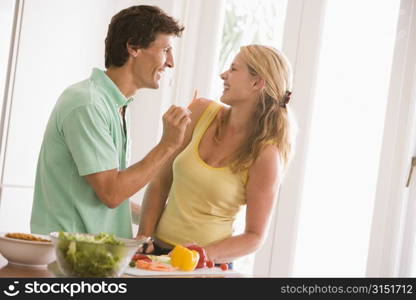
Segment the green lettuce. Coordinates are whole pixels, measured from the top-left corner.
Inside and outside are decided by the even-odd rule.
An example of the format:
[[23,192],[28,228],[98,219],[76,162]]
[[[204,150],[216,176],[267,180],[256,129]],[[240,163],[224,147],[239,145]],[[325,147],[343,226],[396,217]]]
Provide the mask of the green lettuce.
[[116,274],[120,266],[121,261],[127,250],[124,246],[123,242],[117,240],[114,235],[103,233],[93,236],[84,235],[75,233],[75,234],[59,232],[58,253],[60,257],[61,264],[69,276],[84,277],[110,277]]

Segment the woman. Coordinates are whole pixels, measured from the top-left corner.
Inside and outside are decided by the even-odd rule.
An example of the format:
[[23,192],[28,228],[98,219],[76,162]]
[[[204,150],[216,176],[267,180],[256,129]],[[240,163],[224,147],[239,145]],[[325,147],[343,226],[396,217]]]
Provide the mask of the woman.
[[[227,107],[206,99],[195,99],[189,107],[192,120],[188,127],[183,145],[148,186],[143,202],[143,209],[138,236],[153,236],[155,247],[159,253],[168,252],[174,245],[194,243],[204,248],[208,260],[218,263],[230,262],[234,259],[256,251],[262,243],[275,202],[283,171],[289,161],[293,146],[291,140],[288,106],[291,86],[291,68],[286,58],[278,51],[269,47],[257,45],[243,46],[228,70],[220,75],[224,82],[224,89],[221,100]],[[233,222],[242,205],[247,205],[245,230],[242,234],[233,236]]]

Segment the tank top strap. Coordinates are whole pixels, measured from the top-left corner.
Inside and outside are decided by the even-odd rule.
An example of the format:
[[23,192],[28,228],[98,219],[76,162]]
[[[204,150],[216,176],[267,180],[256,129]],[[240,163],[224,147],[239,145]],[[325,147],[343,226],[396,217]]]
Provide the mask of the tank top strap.
[[223,106],[220,104],[213,101],[207,107],[202,114],[195,126],[193,135],[194,137],[199,139],[205,132],[219,111]]

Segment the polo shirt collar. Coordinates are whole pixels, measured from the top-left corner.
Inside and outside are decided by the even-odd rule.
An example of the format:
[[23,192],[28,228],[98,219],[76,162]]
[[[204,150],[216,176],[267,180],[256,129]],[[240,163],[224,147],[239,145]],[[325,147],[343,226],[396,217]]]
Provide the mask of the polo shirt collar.
[[121,107],[127,105],[134,100],[133,96],[126,98],[121,92],[117,86],[105,73],[105,72],[97,68],[93,68],[92,74],[90,78],[93,81],[100,87],[110,96],[108,100],[112,102],[109,104],[114,104],[118,107]]

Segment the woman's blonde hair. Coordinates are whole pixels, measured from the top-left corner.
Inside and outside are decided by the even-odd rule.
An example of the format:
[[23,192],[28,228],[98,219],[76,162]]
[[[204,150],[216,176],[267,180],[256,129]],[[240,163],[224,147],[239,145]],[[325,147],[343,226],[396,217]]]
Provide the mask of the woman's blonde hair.
[[[290,160],[293,148],[294,136],[291,119],[291,114],[287,105],[290,99],[292,80],[292,73],[290,64],[284,54],[274,48],[260,45],[248,45],[240,48],[240,56],[247,65],[251,75],[260,77],[265,81],[265,85],[261,92],[251,121],[252,125],[248,137],[238,149],[231,159],[231,171],[238,172],[248,168],[256,159],[263,148],[270,143],[276,145],[279,151],[281,161],[286,167]],[[221,133],[221,129],[227,121],[227,117],[220,118],[214,138],[218,139]]]

